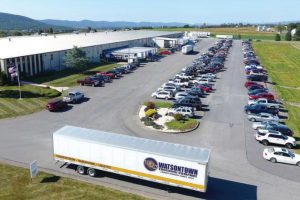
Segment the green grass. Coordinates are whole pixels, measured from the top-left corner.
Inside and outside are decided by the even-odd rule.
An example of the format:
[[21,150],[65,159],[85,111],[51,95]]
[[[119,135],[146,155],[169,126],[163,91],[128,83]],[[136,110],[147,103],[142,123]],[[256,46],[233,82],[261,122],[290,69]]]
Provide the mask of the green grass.
[[34,182],[30,183],[29,170],[24,169],[6,165],[0,164],[0,200],[18,200],[22,199],[31,200],[47,200],[58,199],[79,200],[83,199],[88,200],[106,200],[110,199],[127,200],[141,200],[145,198],[132,194],[119,191],[101,186],[94,185],[74,180],[69,178],[65,178],[41,172],[38,175],[33,181]]
[[[287,102],[300,103],[300,78],[300,53],[299,49],[294,48],[291,44],[284,42],[259,42],[261,43],[254,42],[253,46],[262,63],[267,69],[271,79],[275,84],[274,86],[276,91],[280,98]],[[288,118],[286,124],[294,131],[295,135],[294,135],[297,140],[297,150],[300,154],[300,108],[295,106],[289,105],[286,102],[286,106],[288,110]]]
[[[156,107],[161,108],[168,108],[172,107],[173,104],[171,102],[163,101],[155,101],[152,103],[154,103]],[[147,104],[147,102],[144,102],[145,107]]]
[[58,72],[54,72],[40,76],[32,78],[31,77],[28,81],[40,84],[44,84],[53,86],[62,87],[72,87],[77,85],[77,80],[96,73],[96,72],[103,71],[107,71],[113,68],[118,66],[118,64],[113,63],[115,64],[106,64],[94,66],[86,67],[80,70],[80,71],[72,69],[66,69]]
[[45,108],[46,103],[48,100],[61,95],[61,93],[55,90],[51,89],[44,88],[31,86],[25,85],[27,86],[21,86],[22,95],[22,99],[19,101],[19,95],[18,86],[0,86],[0,119],[20,116],[30,114],[41,110]]
[[198,125],[198,121],[189,118],[181,121],[172,120],[171,122],[166,122],[166,124],[165,125],[169,128],[167,129],[173,130],[186,131],[194,128]]

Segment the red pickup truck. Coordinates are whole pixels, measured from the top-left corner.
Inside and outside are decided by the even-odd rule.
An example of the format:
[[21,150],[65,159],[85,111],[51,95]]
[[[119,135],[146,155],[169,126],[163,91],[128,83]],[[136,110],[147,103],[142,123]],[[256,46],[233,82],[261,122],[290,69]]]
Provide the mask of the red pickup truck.
[[86,85],[90,85],[95,87],[97,86],[101,86],[105,84],[103,80],[102,83],[99,79],[91,77],[86,77],[86,78],[81,80],[77,80],[77,84],[78,83],[83,86]]
[[98,72],[97,75],[107,76],[108,77],[112,79],[116,78],[116,75],[112,73],[102,72]]

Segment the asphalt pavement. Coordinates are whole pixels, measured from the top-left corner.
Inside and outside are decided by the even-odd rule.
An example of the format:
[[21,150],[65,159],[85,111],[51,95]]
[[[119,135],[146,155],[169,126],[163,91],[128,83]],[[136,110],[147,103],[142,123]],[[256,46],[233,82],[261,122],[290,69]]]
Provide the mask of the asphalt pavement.
[[[243,74],[241,45],[241,41],[235,41],[225,64],[226,70],[219,74],[215,86],[215,91],[202,101],[208,105],[198,130],[184,134],[166,134],[150,130],[142,126],[138,118],[138,110],[142,103],[151,99],[151,94],[163,83],[175,75],[178,71],[192,62],[200,54],[188,55],[183,55],[179,52],[161,59],[160,62],[146,63],[134,72],[125,76],[102,88],[84,87],[79,86],[78,89],[83,90],[88,99],[81,104],[72,106],[64,112],[51,113],[44,111],[27,116],[20,117],[13,119],[5,119],[0,121],[0,157],[4,161],[26,166],[31,160],[38,160],[39,166],[46,171],[98,184],[103,185],[157,199],[299,199],[300,177],[299,168],[281,164],[273,164],[263,160],[262,155],[263,146],[255,141],[253,136],[254,132],[243,111],[243,107],[247,101],[246,91],[243,85],[245,78]],[[205,194],[169,187],[163,185],[112,174],[104,173],[102,177],[94,178],[77,175],[71,168],[54,162],[52,158],[52,133],[66,124],[147,138],[208,148],[213,149],[210,164],[210,176],[208,190]],[[215,39],[204,39],[199,42],[196,50],[203,54],[214,43]]]

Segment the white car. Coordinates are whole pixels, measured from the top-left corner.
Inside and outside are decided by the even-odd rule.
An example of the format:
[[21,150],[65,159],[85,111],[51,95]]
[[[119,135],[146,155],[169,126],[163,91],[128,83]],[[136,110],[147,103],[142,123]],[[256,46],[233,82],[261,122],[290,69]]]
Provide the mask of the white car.
[[178,92],[177,94],[176,92],[175,98],[174,96],[175,100],[179,100],[185,97],[190,96],[192,96],[186,92]]
[[277,122],[279,121],[279,117],[277,115],[273,115],[269,113],[256,113],[258,114],[250,113],[252,114],[248,114],[248,117],[247,115],[249,121],[256,122],[272,121],[277,121]]
[[261,66],[256,65],[250,66],[252,65],[247,65],[246,67],[245,65],[245,70],[252,69],[253,69],[253,67],[259,70],[263,69],[263,67]]
[[209,73],[205,74],[205,75],[210,77],[214,79],[216,78],[216,75],[212,73]]
[[194,77],[184,74],[186,73],[180,73],[182,74],[178,74],[174,77],[176,78],[185,79],[191,79]]
[[180,114],[186,117],[193,117],[195,115],[194,108],[190,107],[180,107],[176,108],[170,108],[167,113],[167,114],[171,116],[175,114]]
[[270,100],[263,98],[258,98],[260,99],[255,99],[251,100],[253,99],[248,100],[248,105],[250,105],[259,104],[267,106],[269,108],[275,108],[279,109],[280,107],[280,103],[274,100]]
[[300,155],[296,154],[289,150],[284,148],[277,148],[273,147],[275,148],[268,148],[264,149],[263,153],[263,157],[267,160],[272,161],[270,162],[275,163],[277,162],[289,164],[296,165],[300,167]]
[[197,84],[211,84],[209,80],[207,79],[200,79],[202,78],[198,79],[192,80],[192,83]]
[[168,91],[156,91],[158,92],[154,92],[152,95],[153,98],[158,99],[166,99],[166,100],[174,98],[173,97],[172,92]]
[[178,92],[179,90],[177,86],[163,86],[157,89],[159,90],[156,91],[172,91],[174,94]]
[[265,133],[263,132],[257,131],[255,135],[256,140],[260,142],[264,145],[274,144],[279,145],[283,145],[290,149],[296,146],[296,142],[295,138],[284,135],[277,131],[270,131]]
[[78,91],[70,91],[67,96],[65,96],[63,97],[63,101],[69,103],[76,103],[80,101],[84,98],[84,94],[82,92]]

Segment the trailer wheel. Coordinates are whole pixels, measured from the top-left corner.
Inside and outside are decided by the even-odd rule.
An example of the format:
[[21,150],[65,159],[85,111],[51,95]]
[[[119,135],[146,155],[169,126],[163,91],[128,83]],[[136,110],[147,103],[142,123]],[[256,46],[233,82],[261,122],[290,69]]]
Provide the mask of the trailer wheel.
[[77,173],[78,173],[82,175],[84,175],[86,170],[84,166],[82,166],[78,165],[77,167],[77,171],[76,169]]
[[88,168],[87,172],[89,176],[94,177],[97,175],[96,170],[92,168]]

